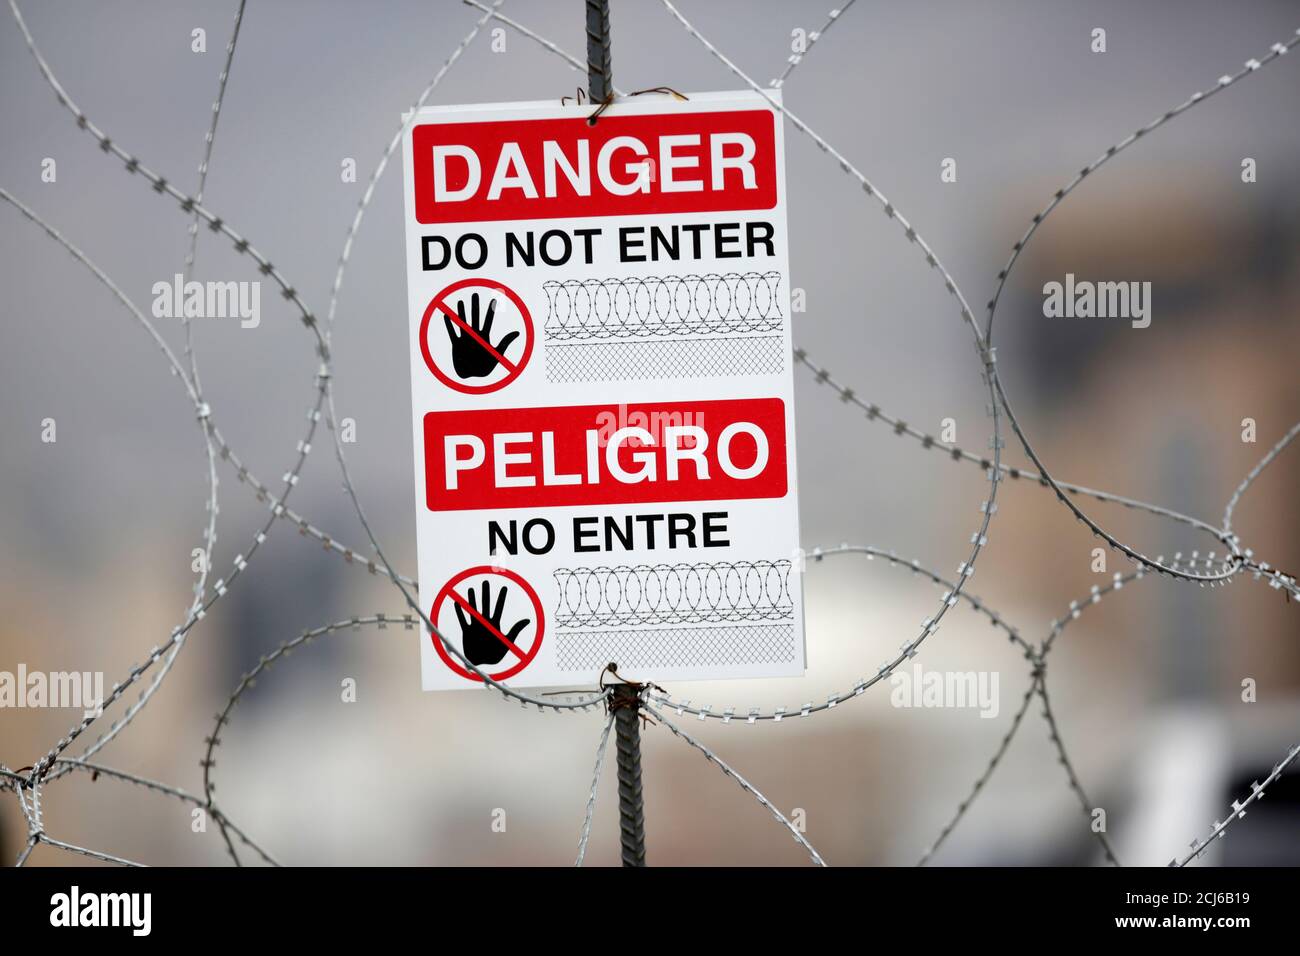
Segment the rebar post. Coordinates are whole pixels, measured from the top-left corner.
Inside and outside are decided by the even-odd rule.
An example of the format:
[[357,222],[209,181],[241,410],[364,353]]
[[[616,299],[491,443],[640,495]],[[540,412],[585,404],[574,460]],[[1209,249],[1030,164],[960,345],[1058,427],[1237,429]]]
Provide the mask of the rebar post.
[[641,686],[636,684],[614,684],[610,703],[615,712],[615,724],[622,864],[626,867],[644,867],[646,863],[640,741],[641,718],[640,714]]
[[602,103],[610,97],[613,91],[609,7],[609,0],[585,0],[586,12],[587,54],[590,98],[593,103]]

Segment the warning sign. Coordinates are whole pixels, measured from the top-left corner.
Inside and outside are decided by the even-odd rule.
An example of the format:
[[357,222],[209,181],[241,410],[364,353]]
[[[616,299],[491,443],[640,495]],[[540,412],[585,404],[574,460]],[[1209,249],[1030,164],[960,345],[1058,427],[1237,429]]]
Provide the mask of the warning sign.
[[420,346],[426,365],[438,379],[450,388],[470,394],[497,391],[516,379],[531,358],[534,332],[530,313],[521,298],[503,284],[483,277],[459,281],[442,290],[430,300],[421,321]]
[[465,660],[493,679],[522,687],[591,684],[610,661],[635,680],[673,680],[800,675],[805,663],[792,392],[790,301],[782,129],[775,109],[758,93],[714,93],[617,102],[589,125],[590,108],[551,102],[430,108],[420,111],[403,144],[420,597],[438,632],[421,641],[424,689],[468,688],[483,684]]
[[[544,631],[545,614],[536,591],[519,575],[497,567],[481,566],[468,569],[453,577],[439,592],[429,616],[443,636],[458,640],[458,646],[469,662],[483,669],[494,680],[503,681],[522,671],[537,655]],[[431,635],[434,647],[444,664],[466,680],[481,682],[481,678],[457,662],[448,652],[439,635]],[[495,669],[504,659],[507,664],[502,670]]]

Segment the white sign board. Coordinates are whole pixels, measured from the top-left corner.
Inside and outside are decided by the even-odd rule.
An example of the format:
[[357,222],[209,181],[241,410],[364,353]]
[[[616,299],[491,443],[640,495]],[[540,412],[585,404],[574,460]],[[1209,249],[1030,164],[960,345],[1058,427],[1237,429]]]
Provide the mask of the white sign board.
[[757,93],[714,93],[620,101],[589,125],[590,108],[549,102],[426,108],[410,126],[403,145],[420,602],[442,635],[426,634],[420,645],[424,689],[469,688],[483,683],[447,650],[450,643],[493,678],[514,686],[592,685],[610,661],[630,680],[674,680],[801,675],[805,661],[796,485],[788,260],[782,127],[776,111]]

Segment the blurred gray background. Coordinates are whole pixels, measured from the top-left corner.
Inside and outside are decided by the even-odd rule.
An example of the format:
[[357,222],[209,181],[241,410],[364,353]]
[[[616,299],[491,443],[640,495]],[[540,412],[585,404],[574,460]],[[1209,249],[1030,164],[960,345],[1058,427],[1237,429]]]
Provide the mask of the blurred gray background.
[[[1218,524],[1230,491],[1300,414],[1295,362],[1300,316],[1297,52],[1151,135],[1090,179],[1052,216],[1013,275],[994,333],[1005,384],[1022,422],[1056,476],[1176,508]],[[1281,2],[857,2],[814,48],[786,85],[785,104],[856,163],[934,246],[979,314],[1027,221],[1086,161],[1300,27],[1294,4]],[[153,345],[94,278],[6,205],[0,207],[0,670],[104,670],[110,685],[182,620],[205,516],[206,464],[192,411]],[[416,632],[392,629],[330,635],[263,676],[224,732],[216,774],[223,809],[287,863],[567,864],[574,854],[602,717],[527,713],[483,692],[420,693]],[[1071,626],[1052,655],[1049,681],[1063,737],[1125,863],[1164,864],[1300,739],[1298,608],[1245,576],[1219,590],[1151,577],[1110,597]],[[266,253],[320,314],[364,183],[406,110],[480,14],[453,0],[373,3],[254,1],[247,5],[204,202]],[[1001,713],[891,708],[887,685],[816,718],[762,726],[689,724],[783,810],[804,809],[808,837],[831,863],[911,864],[936,836],[994,752],[1028,684],[1027,662],[984,620],[958,607],[919,655],[925,668],[999,671]],[[962,448],[985,449],[989,431],[976,357],[948,294],[900,232],[810,141],[786,124],[792,281],[808,295],[795,340],[867,400],[935,435],[951,416]],[[235,2],[24,2],[29,27],[70,94],[117,142],[188,191],[193,189]],[[242,672],[300,630],[357,614],[403,611],[399,594],[280,523],[246,574],[197,629],[153,704],[102,756],[106,763],[200,791],[203,740]],[[966,555],[987,485],[981,472],[870,422],[798,368],[796,390],[804,544],[873,543],[951,575]],[[188,218],[102,152],[54,101],[6,8],[0,12],[0,183],[76,241],[147,313],[153,284],[181,271]],[[415,573],[400,167],[381,182],[355,247],[334,335],[336,404],[358,427],[349,457],[364,505],[392,560]],[[938,606],[939,590],[883,562],[843,556],[808,570],[808,675],[801,679],[673,686],[674,693],[718,708],[815,702],[873,672]],[[198,319],[194,333],[204,388],[222,432],[253,471],[273,485],[292,462],[318,365],[297,315],[264,283],[261,327]],[[646,729],[644,747],[651,864],[797,864],[807,859],[759,806],[663,728]],[[943,863],[1095,863],[1099,856],[1034,706],[999,771],[936,859]],[[1103,577],[1090,571],[1094,538],[1041,488],[1008,483],[970,588],[1033,639]],[[44,812],[52,836],[154,863],[223,863],[217,831],[192,834],[187,808],[115,781],[78,776],[49,788]],[[625,89],[723,90],[741,85],[654,0],[613,0],[614,79]],[[432,103],[474,103],[570,95],[584,78],[512,31],[498,54],[484,31],[438,89]],[[782,71],[795,31],[822,27],[829,4],[682,0],[684,14],[759,81]],[[1153,325],[1043,318],[1041,285],[1065,274],[1154,283]],[[1236,513],[1243,541],[1276,567],[1298,567],[1295,452],[1260,479]],[[1299,862],[1300,798],[1286,780],[1206,857],[1210,862]],[[295,494],[295,507],[336,538],[365,551],[323,431]],[[1111,505],[1085,505],[1105,527],[1151,554],[1223,548],[1210,537]],[[0,761],[31,765],[75,722],[72,711],[0,710]],[[223,468],[215,578],[246,548],[266,509]],[[501,8],[582,55],[581,0],[529,0]],[[589,863],[617,862],[617,812],[611,765],[601,787]],[[203,232],[196,279],[256,279],[251,263]],[[25,834],[16,800],[0,801],[0,847],[11,860]],[[358,703],[340,703],[342,678],[357,678]],[[344,157],[356,158],[359,183],[339,182]],[[1107,53],[1089,52],[1092,28],[1107,29]],[[57,419],[58,443],[40,442],[43,418]],[[958,182],[940,183],[943,158],[957,159]],[[208,53],[190,52],[193,28],[206,28]],[[1241,442],[1244,417],[1257,420],[1259,443]],[[1241,702],[1242,679],[1258,681],[1258,703]],[[1256,159],[1258,182],[1241,182],[1242,157]],[[40,181],[43,158],[57,160],[57,183]],[[43,847],[32,863],[77,862]],[[163,334],[178,345],[180,322],[161,320]]]

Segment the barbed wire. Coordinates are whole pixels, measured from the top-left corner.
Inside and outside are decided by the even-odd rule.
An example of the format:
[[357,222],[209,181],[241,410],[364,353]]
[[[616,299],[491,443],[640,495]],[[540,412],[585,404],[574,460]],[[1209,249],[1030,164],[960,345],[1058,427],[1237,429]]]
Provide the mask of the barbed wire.
[[[17,795],[22,813],[28,828],[29,838],[39,842],[43,826],[40,814],[39,799],[39,784],[33,784],[17,790]],[[32,796],[32,802],[30,806],[24,792],[25,789],[30,789]]]
[[[977,464],[985,471],[993,467],[993,461],[985,456],[979,456],[949,445],[884,412],[879,406],[862,400],[853,388],[836,383],[829,370],[818,366],[803,348],[797,347],[794,353],[795,361],[810,368],[819,384],[826,384],[836,391],[844,402],[855,404],[867,413],[869,422],[878,420],[890,425],[896,435],[907,435],[921,442],[924,448],[938,447],[948,450],[954,458]],[[1068,491],[1165,517],[1205,531],[1222,540],[1228,535],[1205,522],[1166,508],[1064,481],[1057,481],[1058,485]],[[578,59],[523,25],[502,15],[493,15],[497,19],[538,42],[579,71],[585,69]],[[1050,488],[1050,484],[1033,471],[999,463],[999,471],[1015,479],[1024,478]],[[812,136],[822,150],[827,153],[830,147],[804,127],[800,131]],[[753,81],[739,73],[733,65],[724,59],[724,63],[753,86]],[[478,0],[462,0],[468,5],[486,9]],[[841,157],[841,170],[850,174]],[[773,106],[780,112],[787,112],[773,101]],[[686,22],[678,13],[679,22]],[[843,13],[851,3],[838,12]],[[719,56],[716,50],[710,51]]]
[[[281,644],[269,653],[262,655],[253,669],[245,673],[222,709],[216,715],[212,733],[205,738],[206,752],[200,763],[203,770],[204,806],[216,812],[214,792],[216,787],[213,771],[216,767],[215,750],[220,744],[222,731],[230,722],[232,712],[247,691],[254,687],[259,676],[276,662],[288,656],[296,649],[309,643],[318,637],[346,629],[356,630],[372,626],[383,630],[390,624],[401,624],[406,631],[416,627],[417,619],[411,615],[395,616],[379,613],[371,616],[350,618],[304,631],[298,636]],[[222,828],[227,850],[237,866],[242,864],[234,845],[224,833],[223,816],[217,816],[218,824]],[[270,860],[259,848],[254,847],[266,859]]]
[[1176,857],[1170,861],[1170,866],[1183,867],[1194,859],[1198,859],[1207,847],[1216,839],[1224,836],[1227,828],[1231,823],[1244,817],[1246,808],[1262,797],[1267,786],[1278,779],[1281,775],[1300,754],[1300,743],[1290,749],[1282,761],[1276,764],[1263,783],[1255,782],[1251,784],[1252,792],[1244,800],[1233,801],[1229,816],[1222,822],[1214,821],[1209,836],[1201,839],[1195,839],[1189,844],[1192,849],[1190,853],[1181,858]]
[[746,792],[771,813],[774,819],[785,827],[816,865],[824,867],[826,863],[800,830],[757,789],[709,748],[675,725],[657,709],[647,704],[645,708],[653,717],[673,734],[701,753],[708,761],[716,766],[726,776],[732,779]]
[[[246,0],[240,0],[235,15],[231,36],[227,44],[225,60],[218,77],[218,91],[212,106],[212,116],[204,140],[204,153],[198,168],[198,180],[195,192],[195,201],[202,202],[214,146],[216,133],[246,5]],[[193,350],[191,319],[182,308],[181,313],[185,344],[184,350],[189,366],[189,374],[197,392],[202,393],[196,359]],[[186,253],[183,270],[183,284],[189,282],[196,259],[199,233],[199,217],[196,212],[189,225],[189,245]]]
[[[284,280],[276,269],[242,237],[200,204],[186,196],[115,143],[80,110],[61,86],[38,49],[15,1],[10,0],[10,9],[43,76],[54,92],[60,104],[76,118],[79,127],[89,132],[99,143],[102,150],[121,159],[129,173],[139,174],[151,183],[156,192],[172,194],[186,213],[196,212],[206,220],[214,231],[220,231],[233,241],[238,252],[249,255],[259,263],[260,270],[279,284],[285,297],[298,305],[309,328],[314,327],[314,320],[306,321],[310,316],[292,288]],[[226,590],[223,585],[211,599],[199,597],[185,623],[173,629],[168,642],[154,648],[146,662],[131,669],[126,680],[115,684],[101,711],[111,705],[176,644]],[[99,715],[87,716],[55,745],[33,768],[33,779],[43,776],[50,765]],[[296,483],[310,447],[310,437],[319,418],[319,392],[317,408],[310,413],[307,440],[299,442],[299,452],[294,466],[285,476],[286,491],[280,496],[285,498]],[[148,328],[152,328],[139,310],[122,294],[119,298]],[[243,569],[246,559],[241,555],[236,558],[234,570],[226,583],[234,580]],[[273,518],[258,535],[249,551],[250,556],[262,542]],[[210,409],[200,400],[197,413],[201,420],[210,416]],[[47,226],[45,231],[71,251],[75,249]],[[168,350],[173,372],[182,376],[186,374]],[[78,251],[73,254],[86,265],[90,262]],[[320,349],[322,359],[327,359],[328,353],[322,342]],[[216,502],[209,498],[210,513],[216,512]],[[107,277],[97,269],[91,269],[103,282]],[[85,757],[101,746],[102,742],[86,752]],[[106,736],[114,734],[118,728],[110,728]],[[189,383],[191,394],[197,395]]]
[[[16,865],[25,865],[38,844],[118,865],[140,865],[128,859],[55,839],[45,833],[41,804],[42,787],[77,771],[111,777],[198,807],[215,821],[234,863],[241,864],[232,835],[272,866],[279,862],[235,825],[215,801],[215,750],[234,708],[265,670],[314,638],[348,628],[422,625],[431,635],[441,635],[411,592],[418,583],[394,569],[372,530],[351,477],[336,422],[330,342],[344,276],[361,223],[392,156],[424,104],[486,23],[496,19],[585,74],[585,64],[536,32],[499,12],[503,1],[463,0],[483,14],[420,94],[371,175],[344,239],[324,323],[318,322],[293,285],[263,254],[202,202],[214,141],[244,14],[245,0],[238,2],[193,197],[185,194],[111,139],[70,98],[38,48],[15,0],[9,0],[11,12],[41,73],[61,104],[102,149],[167,196],[190,218],[183,277],[192,275],[201,220],[274,281],[312,336],[319,363],[308,424],[278,495],[256,477],[221,435],[201,388],[190,323],[184,316],[184,366],[149,321],[114,282],[60,232],[1,187],[0,197],[59,244],[118,299],[156,342],[195,408],[207,451],[209,490],[202,562],[185,619],[113,688],[99,713],[88,715],[25,773],[0,766],[0,790],[16,793],[29,833]],[[687,21],[671,0],[661,0],[667,10],[697,41],[836,163],[898,226],[944,283],[972,337],[989,399],[985,412],[992,419],[991,454],[979,455],[940,441],[867,402],[796,348],[794,358],[842,399],[928,449],[939,448],[954,460],[980,465],[990,486],[967,556],[952,579],[875,547],[846,545],[810,552],[815,563],[835,555],[862,554],[923,576],[944,590],[937,611],[921,621],[921,630],[871,676],[819,703],[764,711],[753,707],[741,718],[747,723],[820,713],[863,693],[916,654],[950,608],[963,602],[1006,634],[1030,663],[1030,684],[1006,734],[969,793],[920,860],[924,865],[951,834],[999,766],[1035,696],[1071,788],[1088,816],[1093,808],[1064,745],[1046,687],[1046,659],[1060,633],[1088,607],[1150,571],[1203,586],[1229,583],[1244,570],[1291,595],[1300,595],[1294,578],[1255,558],[1231,529],[1234,509],[1250,486],[1300,431],[1298,423],[1255,466],[1227,501],[1222,528],[1162,506],[1055,479],[1039,459],[1015,416],[998,373],[992,338],[994,315],[1009,274],[1042,221],[1087,177],[1120,151],[1193,106],[1284,55],[1300,41],[1300,32],[1268,53],[1137,130],[1080,171],[1031,222],[1000,274],[982,331],[954,279],[908,219],[848,159],[756,83]],[[203,796],[89,761],[142,711],[169,672],[190,630],[230,589],[279,519],[288,521],[331,553],[390,580],[413,613],[350,618],[303,632],[262,657],[237,685],[204,743]],[[1136,565],[1074,602],[1035,649],[1005,618],[965,589],[987,540],[1000,481],[1021,478],[1052,491],[1089,530]],[[287,507],[323,413],[346,493],[374,552],[368,559]],[[1228,553],[1151,558],[1111,536],[1066,496],[1087,497],[1156,515],[1212,535]],[[227,461],[271,513],[226,576],[207,589],[219,509],[216,458]],[[732,723],[736,707],[697,707],[647,687],[640,709],[704,756],[764,806],[820,866],[826,864],[797,827],[714,752],[669,721],[663,710]],[[470,663],[451,641],[442,642],[468,669],[505,698],[545,711],[589,710],[606,700],[609,690],[567,692],[558,701],[525,695],[494,680]],[[1300,755],[1297,744],[1204,839],[1192,840],[1192,852],[1170,864],[1183,866],[1203,853]],[[74,741],[160,661],[152,680],[136,701],[76,758],[61,756]],[[576,862],[584,860],[613,713],[602,731]],[[1001,415],[1004,411],[1036,472],[1002,462]],[[855,1],[848,0],[788,63],[772,87],[780,89],[811,48]],[[1095,831],[1108,862],[1119,864],[1103,831]]]
[[[585,77],[587,73],[587,65],[576,57],[562,49],[553,42],[515,20],[488,7],[479,0],[461,0],[466,5],[488,12],[491,18],[513,29],[562,59],[575,71]],[[621,97],[626,94],[615,85],[611,86],[617,96]]]
[[992,777],[1008,750],[1032,702],[1037,684],[1033,681],[1023,695],[1021,704],[1014,715],[1011,725],[1004,735],[986,767],[976,779],[967,796],[961,800],[953,816],[944,824],[936,838],[924,852],[916,865],[923,866],[933,857],[965,816],[971,806]]
[[38,842],[59,849],[103,862],[129,867],[144,867],[145,864],[91,849],[63,842],[41,833]]
[[[262,275],[269,275],[281,288],[283,296],[297,307],[304,323],[317,339],[317,352],[323,362],[317,376],[317,403],[308,413],[309,426],[306,438],[298,442],[298,456],[293,467],[285,476],[285,491],[270,504],[272,515],[247,551],[249,558],[264,541],[274,520],[285,515],[283,503],[296,482],[311,446],[310,441],[320,417],[321,405],[327,394],[329,378],[329,351],[316,327],[317,323],[294,290],[275,267],[246,240],[193,198],[186,196],[118,145],[85,115],[61,86],[36,44],[15,1],[10,0],[11,11],[44,78],[54,91],[61,105],[75,116],[78,125],[97,139],[103,151],[118,156],[129,173],[142,175],[157,192],[170,194],[178,202],[182,211],[202,217],[214,232],[221,232],[231,239],[237,252],[255,259]],[[246,566],[247,558],[242,554],[236,557],[233,570],[228,578],[217,582],[214,595],[204,601],[200,585],[194,609],[183,624],[174,629],[166,644],[155,647],[144,664],[133,667],[125,680],[114,685],[99,713],[110,707],[170,650],[177,649],[189,630],[229,588]],[[35,222],[93,272],[164,347],[174,374],[182,378],[198,408],[199,417],[212,429],[210,408],[200,400],[186,373],[141,312],[102,271],[42,219],[5,192],[4,197]],[[100,714],[87,716],[55,745],[31,770],[31,781],[44,778],[53,763]],[[482,675],[488,684],[522,703],[560,710],[587,708],[598,701],[600,697],[554,702],[527,696],[511,690]],[[144,703],[113,724],[82,756],[89,756],[106,744],[140,709]],[[208,509],[212,521],[217,513],[214,475]],[[384,559],[384,566],[401,589],[402,579]],[[215,538],[214,530],[205,535],[209,550]],[[466,666],[477,673],[479,669],[465,660]],[[156,686],[156,682],[143,699],[145,703]],[[245,470],[240,467],[241,480],[247,476]],[[414,606],[414,600],[403,590],[409,602]],[[229,458],[229,446],[221,442]],[[453,646],[450,650],[459,656],[459,651]],[[204,575],[209,563],[204,561]]]
[[38,837],[30,835],[15,864],[16,869],[24,867],[32,852],[40,841]]
[[592,826],[599,784],[601,777],[611,731],[615,721],[615,711],[611,709],[604,727],[598,744],[593,775],[580,836],[575,866],[579,867],[583,866]]
[[[244,12],[246,0],[240,0],[235,16],[231,37],[227,44],[225,61],[218,78],[218,91],[212,107],[212,116],[205,138],[204,156],[198,168],[197,200],[202,201],[218,123]],[[94,744],[82,757],[95,753],[125,728],[146,705],[168,675],[185,642],[187,632],[182,634],[168,653],[149,685],[126,711]],[[210,503],[207,509],[208,523],[202,538],[200,575],[195,584],[194,594],[196,605],[201,603],[206,594],[206,583],[216,539],[216,516],[218,512],[215,467],[212,461],[212,436],[209,432],[205,437],[211,473]],[[193,348],[192,321],[182,308],[181,314],[184,337],[184,353],[188,366],[190,384],[196,400],[200,423],[204,422],[202,411],[204,404],[196,357]],[[190,239],[183,268],[182,285],[189,283],[196,258],[198,238],[198,217],[196,213],[188,228]],[[197,607],[191,606],[189,613],[193,613]]]
[[847,0],[842,7],[834,8],[829,12],[827,20],[820,30],[814,31],[807,34],[807,47],[801,52],[792,52],[787,61],[787,65],[779,77],[772,81],[771,88],[780,89],[793,71],[811,51],[813,47],[838,20],[845,13],[852,7],[856,0]]
[[[17,209],[24,217],[44,230],[46,234],[60,245],[85,267],[122,302],[145,329],[165,356],[174,375],[180,377],[192,401],[201,414],[203,403],[184,371],[175,355],[150,322],[113,281],[55,228],[5,189],[0,188],[0,199]],[[209,470],[208,523],[205,533],[210,555],[211,542],[215,540],[215,517],[218,510],[216,495],[217,482],[212,444],[209,438],[207,445]],[[169,646],[177,647],[183,636],[204,611],[204,602],[200,587],[196,586],[196,597],[183,623],[173,630]],[[58,752],[62,752],[92,721],[93,717],[83,719],[82,723],[66,736]],[[206,580],[208,562],[204,561],[201,566],[199,584]],[[124,688],[117,684],[112,700],[116,700]],[[46,756],[52,760],[57,753]]]
[[355,239],[378,184],[387,168],[393,152],[397,149],[410,126],[415,122],[419,111],[464,51],[505,0],[494,0],[491,7],[474,4],[486,12],[455,48],[439,70],[419,95],[396,133],[385,148],[377,165],[369,178],[356,212],[347,232],[339,259],[330,293],[330,298],[326,318],[326,341],[331,337],[344,276],[351,254]]
[[[939,449],[952,459],[978,465],[983,471],[993,467],[992,460],[943,441],[890,414],[875,403],[869,403],[858,395],[854,389],[838,382],[829,370],[818,365],[803,348],[795,348],[794,360],[811,371],[817,384],[826,386],[836,393],[843,403],[855,405],[865,413],[868,421],[886,424],[896,436],[906,436],[917,440],[924,449]],[[1057,484],[1070,493],[1091,497],[1096,500],[1163,517],[1204,532],[1223,542],[1231,537],[1230,533],[1197,518],[1157,505],[1058,479]],[[1014,480],[1021,480],[1047,488],[1051,487],[1043,477],[1032,470],[1001,463],[999,467],[1002,473]]]
[[[1068,755],[1052,710],[1046,687],[1046,668],[1042,665],[1035,673],[1035,690],[1042,704],[1042,716],[1047,725],[1049,739],[1057,750],[1059,762],[1066,773],[1070,788],[1077,798],[1084,815],[1091,822],[1096,806],[1088,796],[1080,780]],[[1095,826],[1090,826],[1090,830],[1095,834],[1107,862],[1116,867],[1121,865],[1111,845],[1104,828],[1099,829]]]
[[[395,586],[433,634],[442,636],[403,583],[403,577],[393,569],[374,535],[353,485],[338,430],[332,426],[337,419],[332,404],[330,352],[316,318],[281,272],[247,240],[229,226],[223,219],[180,191],[117,144],[88,118],[66,93],[38,48],[14,0],[9,0],[10,7],[23,34],[25,42],[60,103],[76,118],[79,127],[90,132],[104,151],[120,158],[129,173],[142,175],[157,192],[171,195],[184,213],[196,212],[208,222],[209,228],[230,238],[237,252],[257,262],[260,274],[268,276],[280,287],[282,297],[297,309],[304,325],[316,340],[316,352],[322,362],[317,374],[318,394],[317,406],[308,413],[311,424],[307,440],[299,442],[299,456],[294,468],[285,475],[286,490],[279,499],[286,498],[290,489],[298,483],[299,473],[311,448],[310,437],[321,416],[321,402],[325,403],[334,441],[335,456],[340,467],[346,492],[374,550]],[[494,680],[465,658],[460,649],[444,641],[451,653],[483,682],[508,698],[543,709],[567,710],[588,708],[603,699],[603,694],[575,701],[554,702],[524,694]],[[156,661],[152,658],[138,673],[133,672],[127,684],[132,683]],[[276,517],[278,505],[272,507],[273,515],[261,534],[263,538]],[[73,739],[95,718],[88,718],[73,734]],[[51,759],[72,742],[61,742]],[[196,621],[210,607],[210,602],[200,609]],[[118,691],[116,687],[106,706],[117,699]],[[43,774],[45,767],[38,763],[38,772]]]
[[[1206,93],[1197,91],[1186,100],[1107,149],[1105,153],[1079,171],[1072,180],[1056,192],[1042,211],[1034,215],[1027,230],[1014,245],[1007,263],[998,274],[994,293],[987,306],[985,337],[991,343],[997,306],[1009,275],[1041,224],[1083,180],[1139,139],[1204,101],[1279,58],[1300,41],[1300,28],[1287,42],[1273,44],[1268,53],[1259,59],[1251,59],[1235,74],[1221,76],[1216,85]],[[1235,539],[1225,541],[1232,549],[1233,567],[1216,572],[1178,572],[1120,541],[1103,529],[1078,507],[1051,476],[1028,439],[1013,410],[996,367],[991,367],[990,371],[999,402],[1006,411],[1008,419],[1026,454],[1063,504],[1098,537],[1130,558],[1157,572],[1213,585],[1230,576],[1241,559]]]
[[[150,335],[167,358],[173,373],[179,376],[199,411],[199,422],[207,424],[202,401],[196,386],[187,376],[173,353],[145,316],[125,295],[120,288],[76,247],[37,214],[0,187],[0,198],[14,206],[28,219],[39,226],[85,267],[121,301]],[[181,647],[189,625],[195,622],[201,614],[195,614],[192,607],[191,618],[179,633],[174,633],[170,652],[151,685],[120,719],[87,750],[79,761],[57,760],[53,762],[72,769],[85,763],[85,758],[105,746],[147,703],[149,698],[161,683]],[[210,565],[211,548],[215,542],[216,492],[217,482],[212,451],[213,429],[205,430],[210,476],[208,513],[209,523],[205,538],[207,546],[204,552],[199,583],[195,588],[196,602],[201,605],[203,594],[202,582]],[[240,837],[265,857],[265,853],[236,829]],[[218,812],[215,816],[225,835],[224,816]],[[36,842],[43,842],[43,831],[37,829],[34,833]],[[158,660],[159,649],[155,648],[149,663]],[[30,846],[20,859],[25,860],[30,853]],[[56,772],[50,778],[62,775]]]
[[1223,522],[1223,527],[1226,534],[1232,534],[1232,523],[1235,510],[1241,498],[1259,476],[1291,442],[1300,432],[1300,423],[1297,423],[1271,448],[1251,470],[1234,491],[1225,507]]
[[71,770],[89,772],[94,780],[101,776],[126,782],[204,809],[209,815],[219,820],[247,846],[273,866],[281,865],[267,851],[254,841],[219,808],[205,800],[180,788],[101,764],[78,759],[61,759],[55,763]]
[[[1224,541],[1232,550],[1231,566],[1215,572],[1176,571],[1113,538],[1068,499],[1063,488],[1048,474],[1020,429],[1001,385],[996,365],[996,351],[992,345],[992,316],[1006,277],[1026,244],[1045,216],[1087,175],[1138,138],[1211,95],[1196,93],[1187,101],[1113,147],[1097,161],[1085,168],[1067,188],[1060,190],[1044,212],[1035,217],[1029,230],[1015,246],[1009,263],[999,275],[998,289],[989,305],[989,318],[982,336],[976,327],[976,347],[983,360],[985,380],[996,393],[989,407],[996,413],[999,408],[1003,409],[1040,475],[1074,514],[1111,547],[1153,570],[1174,577],[1213,585],[1222,582],[1235,573],[1235,563],[1241,559],[1234,541]],[[975,326],[964,299],[948,274],[910,224],[882,194],[838,152],[759,86],[695,28],[669,0],[660,0],[666,8],[692,36],[731,71],[787,118],[795,129],[809,136],[819,148],[839,161],[840,169],[859,181],[865,191],[880,202],[889,218],[898,220],[909,241],[916,242],[926,254],[927,263],[941,272],[949,292],[962,303],[962,318]],[[1286,44],[1277,43],[1262,60],[1250,60],[1237,75],[1222,77],[1212,94],[1279,57],[1300,40],[1300,29]],[[996,451],[1001,447],[999,435],[996,431],[992,443]],[[998,458],[994,456],[994,474],[1000,472]]]
[[[988,529],[996,507],[1003,442],[1001,436],[1000,411],[989,375],[996,357],[987,346],[964,296],[955,280],[930,247],[913,226],[889,200],[843,155],[758,84],[697,30],[669,0],[661,0],[666,9],[705,49],[789,122],[791,126],[811,139],[821,151],[837,161],[842,171],[857,181],[866,197],[877,202],[889,219],[897,224],[906,239],[923,253],[926,263],[940,277],[946,290],[959,305],[961,318],[971,332],[976,351],[983,367],[982,376],[988,388],[990,400],[985,409],[994,424],[989,443],[992,452],[992,467],[985,472],[990,485],[987,498],[980,505],[982,519],[970,539],[971,551],[959,568],[959,578],[953,591],[959,595],[988,539]],[[950,606],[947,596],[933,616],[922,621],[922,641],[932,626],[937,626]]]

